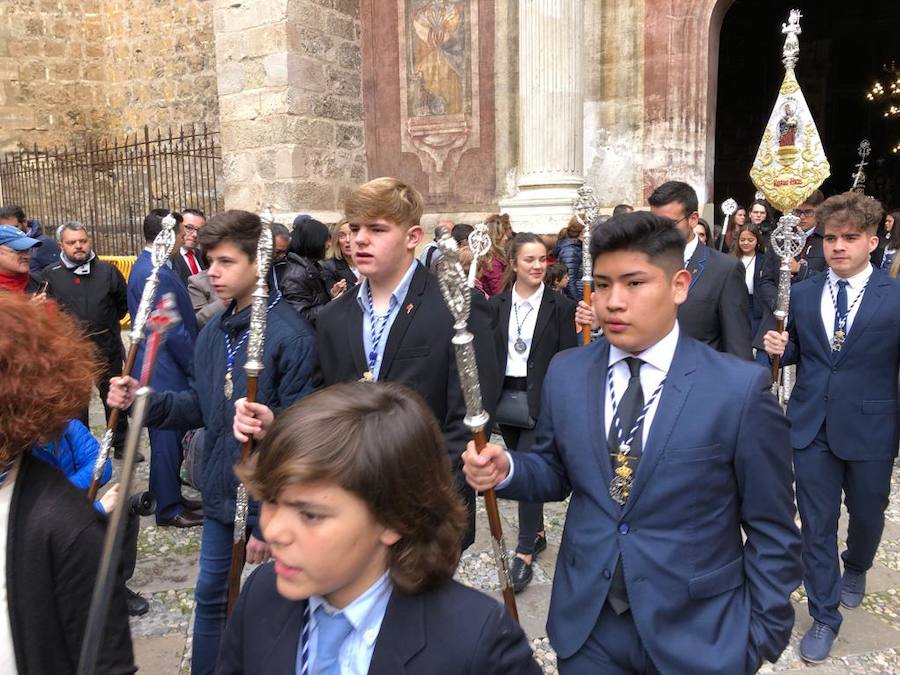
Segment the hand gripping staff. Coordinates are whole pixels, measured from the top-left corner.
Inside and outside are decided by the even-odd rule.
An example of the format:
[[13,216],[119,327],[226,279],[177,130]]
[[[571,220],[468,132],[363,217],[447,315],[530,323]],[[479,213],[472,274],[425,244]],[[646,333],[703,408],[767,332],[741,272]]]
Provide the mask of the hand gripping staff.
[[[267,279],[273,248],[273,240],[269,218],[263,218],[256,254],[257,274],[257,283],[253,295],[247,352],[247,358],[244,368],[247,375],[246,401],[251,403],[256,402],[258,375],[264,369],[263,356],[268,302]],[[248,506],[248,497],[245,484],[239,483],[236,494],[232,554],[228,583],[227,610],[229,616],[239,595],[241,575],[243,568]],[[241,462],[246,461],[252,452],[252,439],[248,439],[241,447]]]
[[[590,186],[584,185],[577,192],[577,198],[573,206],[574,216],[583,227],[582,240],[582,273],[583,301],[590,306],[593,275],[592,274],[592,260],[590,250],[591,232],[593,224],[599,214],[599,205]],[[582,340],[584,346],[591,343],[591,324],[582,324]]]
[[[800,226],[799,218],[790,214],[781,217],[778,225],[772,233],[770,240],[770,245],[781,261],[776,302],[776,307],[773,313],[776,319],[776,330],[779,334],[784,331],[786,320],[788,316],[790,299],[791,278],[790,261],[801,252],[806,240],[806,234]],[[778,399],[780,403],[785,404],[784,388],[780,386],[780,356],[771,356],[772,392]]]
[[140,380],[140,387],[136,393],[121,468],[119,502],[111,514],[105,536],[101,559],[93,592],[79,659],[78,675],[93,675],[97,670],[97,661],[101,642],[104,636],[105,627],[113,585],[117,580],[125,522],[128,515],[127,499],[131,492],[136,455],[152,391],[149,385],[155,364],[166,333],[181,320],[175,308],[176,303],[172,294],[166,293],[149,318],[145,315],[143,320],[149,331]]
[[[471,307],[471,291],[467,284],[466,275],[459,262],[457,244],[451,236],[446,235],[437,243],[443,254],[443,264],[438,267],[438,279],[442,295],[454,319],[455,334],[452,340],[455,352],[458,372],[466,406],[465,424],[472,433],[477,450],[481,453],[487,442],[486,430],[489,418],[482,405],[478,371],[473,342],[474,336],[466,329]],[[513,618],[518,622],[518,616],[514,593],[508,571],[507,549],[503,537],[497,499],[494,489],[484,492],[485,505],[491,533],[494,559],[505,604]]]
[[[132,328],[129,334],[130,341],[122,376],[131,376],[139,347],[144,338],[144,329],[151,311],[155,303],[159,284],[159,270],[167,262],[174,248],[176,220],[171,212],[162,219],[162,229],[154,240],[151,255],[153,267],[146,281]],[[100,486],[100,481],[109,453],[121,411],[113,408],[110,414],[107,428],[100,442],[100,447],[88,491],[88,498],[94,502]]]

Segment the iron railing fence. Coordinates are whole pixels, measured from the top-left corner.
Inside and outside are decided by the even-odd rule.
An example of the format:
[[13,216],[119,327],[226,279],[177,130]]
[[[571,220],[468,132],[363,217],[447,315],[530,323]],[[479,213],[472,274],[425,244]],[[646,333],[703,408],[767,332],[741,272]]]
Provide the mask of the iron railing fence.
[[189,128],[157,130],[154,136],[146,125],[143,133],[103,142],[89,142],[84,147],[36,148],[0,156],[0,202],[22,206],[28,217],[38,219],[50,237],[58,226],[72,220],[83,222],[91,232],[96,252],[103,255],[136,255],[143,247],[142,225],[144,216],[153,208],[181,209],[191,207],[211,213],[222,209],[223,199],[219,189],[222,166],[219,132],[193,126]]

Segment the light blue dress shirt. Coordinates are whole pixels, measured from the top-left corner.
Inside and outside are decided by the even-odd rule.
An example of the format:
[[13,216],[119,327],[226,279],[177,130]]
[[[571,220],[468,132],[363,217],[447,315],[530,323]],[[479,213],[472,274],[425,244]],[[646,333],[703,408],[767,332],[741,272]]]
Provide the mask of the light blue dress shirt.
[[[352,626],[353,630],[341,645],[339,660],[341,675],[364,675],[368,673],[379,633],[393,589],[388,571],[373,585],[346,607],[340,611]],[[339,613],[320,596],[311,596],[309,601],[311,620],[309,639],[309,673],[316,673],[317,633],[316,610],[321,606],[327,613]]]
[[[374,378],[378,380],[385,349],[393,323],[409,290],[413,276],[418,266],[418,261],[414,259],[404,276],[391,295],[387,312],[387,317],[382,335],[382,339],[377,347],[377,355],[374,367],[370,368]],[[357,295],[357,301],[363,312],[363,341],[365,356],[367,364],[369,355],[373,348],[372,327],[374,319],[369,312],[368,303],[368,278],[361,283]]]

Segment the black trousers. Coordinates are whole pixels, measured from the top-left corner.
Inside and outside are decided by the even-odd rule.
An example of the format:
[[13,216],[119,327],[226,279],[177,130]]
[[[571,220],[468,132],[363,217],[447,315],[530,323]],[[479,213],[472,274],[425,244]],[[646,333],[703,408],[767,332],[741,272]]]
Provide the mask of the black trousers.
[[[100,354],[103,361],[103,370],[98,377],[96,384],[104,409],[106,421],[108,425],[112,409],[107,406],[107,398],[109,391],[109,380],[113,377],[121,376],[123,371],[123,364],[120,355]],[[119,415],[117,427],[114,431],[112,446],[117,453],[123,449],[128,426],[128,416],[124,413]],[[89,407],[85,407],[81,412],[79,417],[83,424],[90,429],[89,418]]]
[[[527,555],[533,555],[535,540],[538,533],[544,530],[543,503],[539,502],[518,502],[519,532],[518,541],[516,552]],[[534,441],[534,430],[523,429],[523,428],[500,425],[501,434],[507,447],[520,452],[525,452],[529,451]]]

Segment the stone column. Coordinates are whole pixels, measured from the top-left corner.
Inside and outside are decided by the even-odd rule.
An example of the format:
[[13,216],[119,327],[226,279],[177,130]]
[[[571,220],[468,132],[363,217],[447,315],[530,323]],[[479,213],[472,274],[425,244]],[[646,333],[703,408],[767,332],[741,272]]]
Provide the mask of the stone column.
[[517,193],[511,200],[500,202],[501,211],[508,212],[517,231],[556,232],[568,222],[577,190],[583,183],[583,117],[584,83],[582,46],[580,34],[584,24],[584,0],[523,0],[519,7],[519,84],[518,103],[519,115]]

